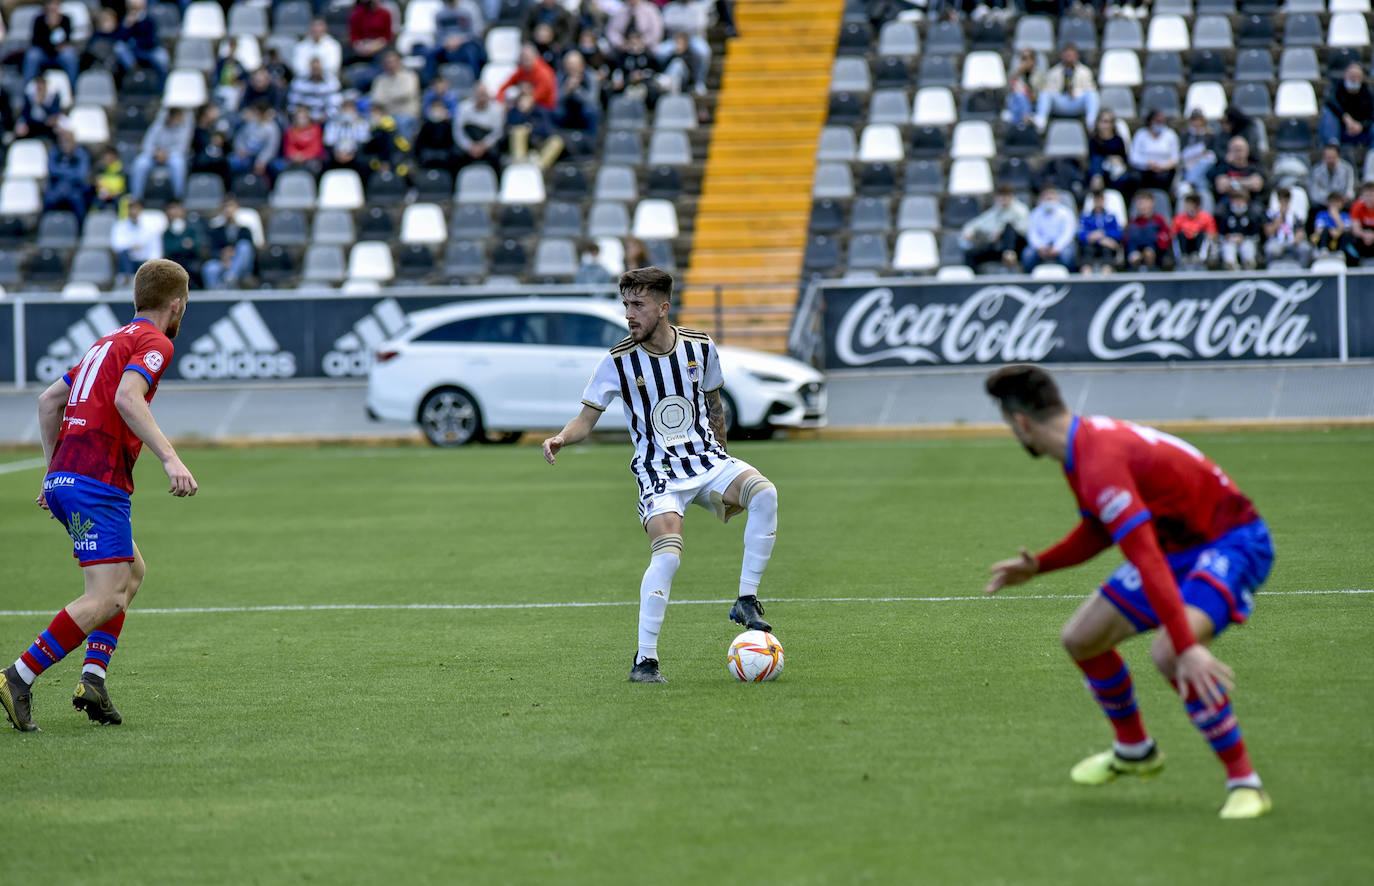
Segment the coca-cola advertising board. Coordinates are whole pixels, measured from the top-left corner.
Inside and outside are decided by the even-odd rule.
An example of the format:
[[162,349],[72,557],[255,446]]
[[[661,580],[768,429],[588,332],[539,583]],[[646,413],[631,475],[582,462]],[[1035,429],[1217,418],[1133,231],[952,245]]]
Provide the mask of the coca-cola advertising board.
[[1231,275],[1180,277],[1162,275],[1094,280],[993,278],[972,283],[906,282],[826,285],[824,293],[825,368],[838,369],[983,364],[1018,362],[1061,363],[1340,359],[1342,307],[1337,277],[1300,275],[1251,277]]

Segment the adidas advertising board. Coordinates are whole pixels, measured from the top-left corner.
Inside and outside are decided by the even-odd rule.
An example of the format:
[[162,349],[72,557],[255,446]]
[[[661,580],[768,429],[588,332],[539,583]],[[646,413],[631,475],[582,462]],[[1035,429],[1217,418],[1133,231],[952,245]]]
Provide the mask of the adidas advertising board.
[[208,330],[189,341],[189,348],[183,353],[179,347],[176,362],[180,377],[193,380],[208,379],[238,379],[289,378],[296,375],[297,365],[296,354],[282,348],[253,301],[242,301],[232,305],[224,315],[214,320]]
[[12,355],[7,359],[4,355],[13,349],[15,328],[15,309],[12,303],[8,303],[0,297],[0,383],[12,383],[16,378],[17,367]]

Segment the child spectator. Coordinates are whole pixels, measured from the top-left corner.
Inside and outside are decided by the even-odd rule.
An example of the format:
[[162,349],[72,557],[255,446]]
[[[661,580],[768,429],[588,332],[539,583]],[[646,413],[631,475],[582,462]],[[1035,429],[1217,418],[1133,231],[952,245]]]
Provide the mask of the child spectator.
[[1147,191],[1142,191],[1135,196],[1135,213],[1126,230],[1124,242],[1127,265],[1132,270],[1160,268],[1166,258],[1172,258],[1172,241],[1169,224],[1163,217],[1156,212],[1154,195]]
[[1180,264],[1199,267],[1204,265],[1214,256],[1218,230],[1215,218],[1201,208],[1201,199],[1197,193],[1188,193],[1183,200],[1183,210],[1174,217],[1172,231]]
[[1102,273],[1111,273],[1119,263],[1123,234],[1119,219],[1105,208],[1105,192],[1099,188],[1092,192],[1090,210],[1081,216],[1078,239],[1080,244],[1079,256],[1083,274]]

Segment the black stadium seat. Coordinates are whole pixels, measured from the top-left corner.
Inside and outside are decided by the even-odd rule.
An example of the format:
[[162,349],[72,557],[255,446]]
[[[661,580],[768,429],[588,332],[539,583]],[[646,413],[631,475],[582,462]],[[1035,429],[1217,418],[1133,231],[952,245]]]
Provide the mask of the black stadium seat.
[[863,114],[862,104],[856,95],[848,92],[838,92],[830,95],[829,102],[828,123],[842,125],[855,125],[861,121]]
[[868,53],[873,43],[873,37],[872,30],[866,23],[849,21],[844,23],[841,29],[837,45],[837,55],[863,55]]
[[837,203],[833,199],[824,198],[813,201],[809,227],[810,231],[814,234],[830,234],[835,233],[843,229],[845,225],[844,215]]

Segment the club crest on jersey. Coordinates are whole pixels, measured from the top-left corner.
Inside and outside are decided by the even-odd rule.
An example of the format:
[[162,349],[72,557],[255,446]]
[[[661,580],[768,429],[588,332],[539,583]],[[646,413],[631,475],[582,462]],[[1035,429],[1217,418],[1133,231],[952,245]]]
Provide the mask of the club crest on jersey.
[[687,365],[686,371],[687,377],[691,382],[696,383],[701,380],[701,367],[697,361],[690,361]]
[[83,520],[79,512],[73,512],[70,516],[67,525],[68,531],[74,541],[81,542],[86,540],[87,534],[93,526],[93,521],[89,519]]
[[143,361],[146,367],[151,371],[156,373],[161,369],[164,363],[164,359],[161,353],[157,351],[150,351],[144,357]]
[[1113,487],[1108,487],[1101,492],[1097,500],[1100,521],[1105,524],[1110,523],[1118,517],[1128,508],[1132,501],[1132,497],[1129,491],[1124,490]]

